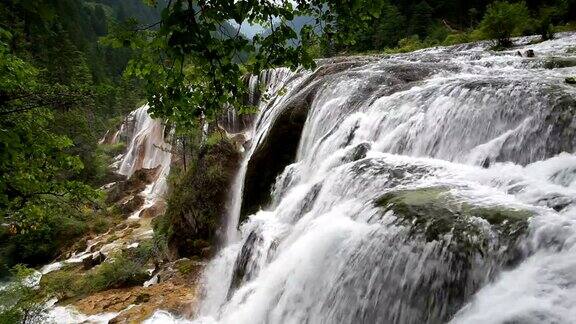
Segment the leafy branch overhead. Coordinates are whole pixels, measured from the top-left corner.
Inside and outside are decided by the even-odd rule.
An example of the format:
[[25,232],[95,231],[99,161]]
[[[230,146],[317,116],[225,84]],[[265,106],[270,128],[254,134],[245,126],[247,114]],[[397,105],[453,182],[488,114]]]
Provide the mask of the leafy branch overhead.
[[[202,114],[209,118],[215,118],[223,107],[233,107],[243,109],[241,98],[247,90],[242,78],[246,73],[257,74],[263,70],[279,66],[287,66],[294,70],[300,67],[311,68],[315,65],[312,55],[305,43],[318,32],[328,36],[331,42],[343,44],[353,42],[352,33],[367,28],[369,19],[380,14],[382,2],[357,0],[353,1],[289,0],[264,1],[254,0],[228,0],[208,1],[176,0],[169,2],[162,12],[161,19],[158,23],[142,27],[132,20],[118,26],[112,35],[104,39],[104,43],[120,47],[130,47],[138,51],[139,56],[131,61],[126,71],[127,75],[144,79],[153,114],[160,117],[167,117],[181,124],[193,123]],[[240,33],[241,24],[259,24],[269,28],[269,33],[257,35],[250,41]],[[297,16],[311,17],[311,23],[298,30],[290,22]]]

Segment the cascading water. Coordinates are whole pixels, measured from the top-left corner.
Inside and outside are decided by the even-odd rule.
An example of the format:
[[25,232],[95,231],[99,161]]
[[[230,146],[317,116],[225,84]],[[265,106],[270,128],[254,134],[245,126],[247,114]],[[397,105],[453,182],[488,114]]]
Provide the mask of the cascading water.
[[[233,239],[241,214],[259,209],[241,225],[241,240],[229,239],[229,244],[207,267],[204,280],[205,295],[196,321],[231,323],[494,323],[571,323],[576,317],[576,125],[576,88],[564,83],[566,77],[576,75],[575,34],[563,34],[550,41],[497,53],[489,51],[486,43],[431,49],[388,57],[345,58],[321,62],[318,71],[284,75],[276,85],[285,89],[260,106],[260,112],[254,126],[252,143],[234,186],[233,212],[228,217],[228,236]],[[538,57],[525,59],[515,53],[533,48]],[[284,165],[270,163],[278,152],[288,156]],[[261,166],[279,167],[279,174],[268,174]],[[272,193],[254,191],[263,182]],[[555,60],[575,63],[555,66]],[[294,139],[294,128],[301,135]]]
[[[225,243],[228,244],[234,242],[238,239],[238,232],[237,228],[240,217],[242,199],[242,195],[246,173],[247,164],[253,151],[249,151],[243,161],[233,181],[231,191],[232,195],[230,205],[230,214],[226,216],[226,226]],[[265,96],[270,96],[275,94],[283,87],[285,83],[292,75],[289,69],[282,68],[268,71],[263,71],[259,77],[253,76],[249,79],[249,101],[252,105],[256,103],[257,91],[263,91]],[[260,111],[265,111],[268,104],[268,100],[260,100]],[[262,116],[258,121],[258,125],[266,120],[270,121],[271,117],[267,117]],[[259,127],[254,124],[253,128]],[[256,146],[252,144],[252,149]]]
[[[171,146],[165,138],[166,132],[166,127],[161,120],[153,119],[148,113],[149,105],[145,105],[130,113],[127,119],[133,124],[130,128],[132,134],[126,134],[129,139],[126,153],[119,159],[118,169],[118,173],[129,177],[137,170],[144,168],[150,169],[159,167],[155,182],[150,187],[146,189],[146,195],[149,200],[153,200],[163,196],[167,189],[167,177],[170,171],[171,157]],[[128,127],[122,125],[120,133]]]
[[[145,203],[128,218],[127,222],[139,221],[139,216],[142,211],[155,205],[162,200],[167,188],[167,176],[170,170],[171,159],[170,146],[166,137],[166,128],[162,121],[151,117],[148,113],[148,105],[144,105],[130,113],[125,119],[119,130],[110,137],[106,135],[100,143],[116,144],[120,141],[124,141],[128,144],[125,153],[116,157],[115,162],[112,166],[121,174],[128,178],[137,171],[144,168],[149,169],[157,169],[152,181],[142,193]],[[116,251],[139,245],[140,241],[151,237],[153,232],[148,220],[148,226],[140,226],[135,230],[131,230],[129,235],[120,235],[122,239],[107,240],[111,237],[105,233],[88,240],[86,250],[73,254],[70,258],[44,266],[40,271],[42,275],[59,269],[67,264],[82,263],[84,259],[94,257],[102,253],[107,256]],[[57,323],[107,323],[119,314],[115,312],[104,313],[90,316],[82,314],[71,306],[55,306],[56,300],[52,300],[46,309],[46,318],[41,318],[42,322]],[[110,229],[116,233],[124,231],[127,227],[123,229]]]

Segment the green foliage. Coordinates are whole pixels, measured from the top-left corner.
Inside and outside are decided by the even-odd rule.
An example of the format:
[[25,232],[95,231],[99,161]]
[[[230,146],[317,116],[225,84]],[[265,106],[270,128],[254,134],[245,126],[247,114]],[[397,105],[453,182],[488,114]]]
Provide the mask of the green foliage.
[[156,246],[154,242],[144,241],[136,248],[120,251],[101,264],[86,272],[81,271],[76,267],[71,267],[52,272],[43,277],[41,283],[42,290],[44,294],[62,299],[78,298],[109,289],[127,287],[143,284],[142,283],[150,277],[146,271],[148,262],[158,257]]
[[155,232],[164,239],[170,250],[181,256],[201,255],[202,249],[207,246],[201,242],[214,243],[216,233],[221,223],[221,216],[225,212],[228,190],[233,178],[240,159],[239,154],[227,139],[222,139],[221,135],[211,135],[218,139],[214,144],[204,146],[197,154],[187,170],[171,180],[166,213],[156,221]]
[[402,39],[398,42],[398,47],[394,49],[391,49],[386,52],[390,53],[403,53],[410,52],[421,49],[427,47],[427,45],[421,41],[418,35],[413,35],[413,36]]
[[[68,154],[67,150],[73,146],[72,141],[64,135],[58,135],[52,132],[53,114],[50,110],[42,106],[31,109],[19,98],[23,93],[32,92],[39,96],[46,94],[38,86],[36,70],[32,66],[8,52],[6,43],[0,43],[0,68],[5,72],[0,79],[0,97],[4,103],[0,107],[0,176],[0,221],[5,229],[0,235],[3,246],[11,246],[14,251],[1,253],[4,257],[8,254],[18,257],[18,261],[34,264],[45,261],[56,253],[54,249],[55,244],[82,232],[83,225],[78,223],[71,215],[81,214],[80,207],[97,199],[98,194],[88,186],[71,177],[82,170],[83,164],[79,158]],[[14,262],[3,258],[4,270]]]
[[[98,148],[97,142],[107,128],[116,123],[115,117],[122,115],[134,108],[139,99],[135,83],[118,79],[127,61],[125,50],[106,50],[97,44],[97,39],[108,27],[107,17],[103,7],[99,5],[84,7],[84,1],[63,0],[59,1],[9,1],[0,3],[0,97],[0,225],[0,277],[7,274],[10,267],[18,263],[37,265],[50,261],[82,235],[90,231],[99,232],[116,222],[115,216],[111,216],[103,207],[102,193],[93,188],[101,185],[105,178],[111,155],[117,153],[120,148]],[[110,66],[116,70],[101,69]]]
[[[218,116],[222,108],[228,105],[241,109],[243,105],[242,99],[247,89],[242,77],[246,72],[256,74],[265,69],[280,66],[286,66],[295,69],[301,67],[310,68],[314,66],[313,54],[295,40],[302,39],[312,39],[313,28],[303,28],[297,32],[289,23],[296,16],[309,16],[317,18],[316,23],[322,26],[325,33],[331,35],[330,42],[347,44],[355,42],[349,35],[367,27],[371,17],[379,16],[381,9],[381,1],[330,1],[310,0],[294,2],[287,0],[270,2],[251,0],[233,2],[227,1],[190,1],[176,0],[163,10],[158,30],[142,28],[130,21],[116,29],[114,37],[108,37],[105,43],[117,46],[126,46],[138,51],[140,57],[130,62],[126,75],[144,79],[152,112],[157,116],[167,117],[181,126],[191,126],[203,115],[212,121]],[[266,35],[257,35],[250,41],[242,36],[237,29],[230,29],[229,20],[238,23],[260,23],[271,29]]]
[[5,287],[0,286],[0,323],[19,323],[42,322],[43,316],[44,304],[48,301],[48,296],[38,290],[37,284],[40,274],[19,264],[12,269],[12,277],[10,283],[7,283]]
[[508,47],[512,45],[511,36],[521,35],[527,28],[530,21],[530,14],[525,2],[509,3],[505,1],[497,1],[488,6],[488,10],[482,20],[479,27],[486,37],[497,41],[499,46]]

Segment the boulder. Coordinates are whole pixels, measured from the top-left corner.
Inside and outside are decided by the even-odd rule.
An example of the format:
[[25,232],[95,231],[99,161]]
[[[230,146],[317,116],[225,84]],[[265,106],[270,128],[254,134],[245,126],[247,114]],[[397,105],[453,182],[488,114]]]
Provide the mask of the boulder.
[[[474,205],[456,198],[450,192],[450,187],[429,187],[418,189],[392,191],[381,196],[375,203],[386,211],[392,211],[397,218],[396,224],[409,227],[412,233],[422,237],[427,241],[439,241],[446,240],[449,234],[449,243],[453,252],[471,255],[478,253],[485,255],[495,252],[492,240],[495,235],[501,248],[497,253],[502,253],[503,263],[511,263],[516,261],[519,253],[517,242],[527,233],[528,225],[528,219],[533,216],[532,212],[524,210],[518,210],[502,206],[492,206]],[[485,226],[479,219],[486,221],[489,227]]]
[[128,216],[139,209],[144,205],[145,201],[144,197],[143,197],[139,195],[135,195],[133,196],[127,197],[122,201],[120,203],[120,209],[123,215]]
[[166,204],[165,202],[160,200],[156,202],[153,206],[146,208],[141,211],[139,215],[140,218],[155,218],[155,217],[164,213],[166,209]]
[[576,66],[576,58],[572,57],[550,57],[545,60],[543,64],[544,68],[549,69],[565,68],[574,67]]
[[107,203],[116,203],[129,196],[138,194],[144,190],[146,186],[156,180],[159,170],[159,166],[151,169],[145,169],[145,168],[135,171],[133,175],[128,179],[123,181],[119,181],[111,188],[109,190],[107,197]]
[[100,252],[97,252],[97,253],[89,257],[85,258],[82,260],[83,268],[84,270],[88,270],[100,264],[105,261],[106,257],[105,255]]
[[[388,245],[380,253],[386,254],[377,266],[381,266],[383,275],[376,274],[378,282],[388,289],[387,302],[395,301],[402,307],[410,307],[413,316],[423,323],[445,323],[472,298],[479,289],[487,284],[505,269],[515,266],[525,258],[524,240],[528,232],[528,220],[532,215],[531,211],[520,210],[498,205],[477,205],[453,194],[461,188],[439,186],[414,189],[391,190],[375,200],[375,204],[381,211],[380,215],[388,225],[388,229],[382,237],[383,242],[375,241],[375,248],[382,244]],[[390,271],[396,272],[415,268],[414,263],[420,263],[422,268],[418,273],[400,272],[398,277],[387,277]],[[370,262],[373,257],[368,257],[366,262]],[[401,294],[408,291],[411,295]]]

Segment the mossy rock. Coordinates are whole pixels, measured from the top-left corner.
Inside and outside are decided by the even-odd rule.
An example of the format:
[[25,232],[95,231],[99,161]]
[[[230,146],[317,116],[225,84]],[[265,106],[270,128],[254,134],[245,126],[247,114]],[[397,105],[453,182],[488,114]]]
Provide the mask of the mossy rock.
[[[426,241],[446,241],[465,252],[479,252],[484,255],[493,243],[491,237],[495,234],[500,244],[511,251],[515,247],[518,240],[528,231],[528,219],[534,215],[530,211],[514,209],[502,206],[478,206],[458,199],[451,194],[449,187],[428,187],[430,188],[412,189],[389,192],[376,200],[376,205],[386,209],[384,211],[393,211],[397,219],[396,224],[408,226],[413,234],[422,235]],[[480,219],[486,220],[488,227]]]
[[576,77],[567,77],[565,80],[565,81],[567,84],[576,85]]
[[190,257],[194,255],[202,255],[202,250],[216,241],[216,235],[221,223],[228,211],[229,190],[241,161],[241,155],[228,140],[224,139],[211,146],[203,147],[185,172],[178,178],[171,180],[171,190],[167,198],[167,206],[165,214],[155,221],[155,231],[156,235],[165,237],[172,257]]
[[544,61],[543,66],[544,68],[549,69],[567,68],[576,66],[576,58],[570,57],[550,57]]

